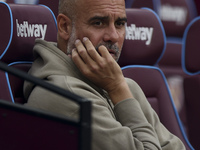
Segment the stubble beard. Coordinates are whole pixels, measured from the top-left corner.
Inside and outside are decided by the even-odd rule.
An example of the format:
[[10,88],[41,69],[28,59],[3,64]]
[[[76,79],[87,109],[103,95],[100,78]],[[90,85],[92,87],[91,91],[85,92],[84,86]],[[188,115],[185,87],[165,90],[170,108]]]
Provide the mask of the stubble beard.
[[[98,48],[102,45],[106,47],[108,49],[110,49],[114,51],[115,53],[115,54],[114,58],[116,62],[118,61],[121,54],[121,49],[123,48],[119,48],[116,44],[113,44],[109,42],[103,42],[99,44],[94,48],[97,50],[98,53]],[[71,35],[68,41],[67,50],[67,55],[71,55],[72,53],[72,49],[76,48],[75,47],[75,45],[74,44],[77,39],[76,32],[75,24],[72,25],[72,30]]]
[[67,55],[71,55],[72,53],[72,49],[76,48],[75,47],[75,45],[74,44],[77,38],[76,33],[75,25],[73,23],[72,27],[72,31],[70,37],[68,41],[67,48]]
[[113,44],[109,42],[104,42],[97,45],[99,46],[96,46],[96,50],[98,51],[98,48],[103,45],[104,46],[109,50],[109,49],[115,52],[114,57],[113,57],[117,63],[117,60],[118,62],[121,53],[121,49],[120,51],[121,47],[120,49],[116,44]]

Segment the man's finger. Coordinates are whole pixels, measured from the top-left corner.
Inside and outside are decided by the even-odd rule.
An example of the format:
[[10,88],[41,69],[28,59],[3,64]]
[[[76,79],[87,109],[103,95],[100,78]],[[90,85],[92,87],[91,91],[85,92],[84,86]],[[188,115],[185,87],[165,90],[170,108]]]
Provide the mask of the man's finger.
[[75,42],[76,50],[79,55],[85,63],[89,63],[87,62],[92,60],[87,51],[85,47],[79,39],[78,38]]
[[85,67],[85,63],[81,57],[80,56],[78,52],[77,53],[77,49],[73,49],[72,52],[72,59],[73,61],[80,70],[81,68]]
[[90,56],[94,61],[98,61],[101,57],[95,48],[90,40],[86,37],[84,37],[83,40],[84,43],[88,53]]

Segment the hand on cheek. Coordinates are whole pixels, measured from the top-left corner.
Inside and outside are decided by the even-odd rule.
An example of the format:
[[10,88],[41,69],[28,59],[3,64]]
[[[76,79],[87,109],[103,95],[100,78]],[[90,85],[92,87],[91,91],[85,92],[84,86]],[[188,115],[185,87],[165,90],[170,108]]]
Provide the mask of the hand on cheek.
[[76,48],[72,50],[72,59],[76,65],[82,73],[82,74],[99,87],[100,87],[107,91],[114,105],[121,101],[125,99],[133,97],[122,73],[121,69],[117,63],[113,58],[108,51],[105,46],[100,46],[97,53],[95,48],[89,39],[85,38],[84,38],[82,43],[79,39],[75,43]]
[[95,48],[91,42],[88,38],[83,38],[83,42],[82,43],[79,39],[75,42],[76,50],[75,48],[72,52],[72,59],[76,65],[82,73],[85,76],[94,83],[104,89],[108,91],[110,91],[117,82],[122,82],[120,81],[125,79],[122,74],[121,69],[119,66],[110,54],[106,48],[107,47],[101,46],[99,47],[98,52],[97,52]]

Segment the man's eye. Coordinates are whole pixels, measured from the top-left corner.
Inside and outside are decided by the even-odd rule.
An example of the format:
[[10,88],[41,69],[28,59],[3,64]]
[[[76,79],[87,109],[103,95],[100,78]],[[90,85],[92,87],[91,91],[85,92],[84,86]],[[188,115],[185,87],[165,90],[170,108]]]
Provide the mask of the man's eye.
[[92,23],[97,26],[101,26],[103,23],[101,21],[97,21]]
[[121,27],[123,27],[125,24],[125,22],[123,22],[119,21],[121,22],[116,22],[116,26]]

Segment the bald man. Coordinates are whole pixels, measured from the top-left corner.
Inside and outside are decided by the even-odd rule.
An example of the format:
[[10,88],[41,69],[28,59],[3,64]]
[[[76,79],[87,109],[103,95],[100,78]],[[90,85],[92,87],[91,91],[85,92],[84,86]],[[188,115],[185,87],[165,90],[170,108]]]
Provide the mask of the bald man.
[[[88,99],[92,101],[92,150],[142,150],[146,149],[153,150],[185,150],[183,143],[177,137],[172,134],[161,124],[157,115],[151,107],[139,86],[132,80],[124,77],[120,68],[117,63],[122,49],[125,35],[125,25],[127,21],[124,0],[59,0],[59,14],[57,18],[58,32],[57,43],[48,42],[43,40],[36,40],[34,51],[36,58],[29,72],[30,74],[47,81]],[[28,100],[27,105],[67,116],[77,118],[79,109],[77,105],[67,99],[50,92],[39,87],[34,87],[33,84],[26,82],[24,86],[24,95]]]

